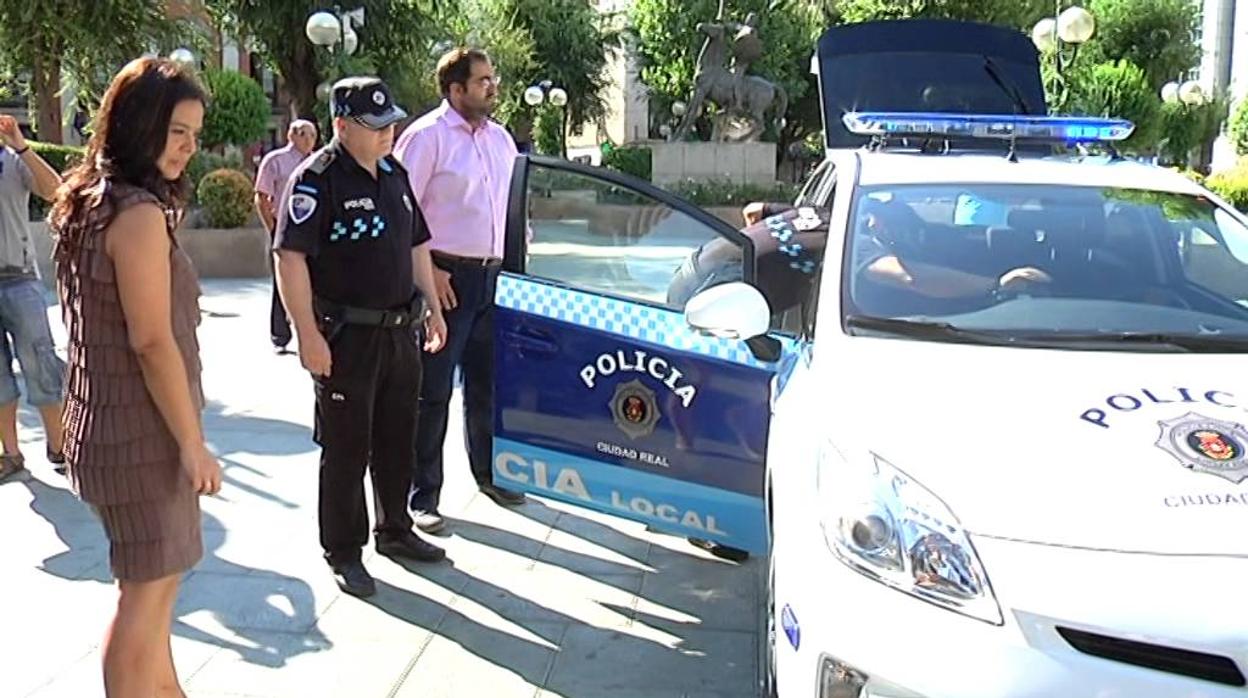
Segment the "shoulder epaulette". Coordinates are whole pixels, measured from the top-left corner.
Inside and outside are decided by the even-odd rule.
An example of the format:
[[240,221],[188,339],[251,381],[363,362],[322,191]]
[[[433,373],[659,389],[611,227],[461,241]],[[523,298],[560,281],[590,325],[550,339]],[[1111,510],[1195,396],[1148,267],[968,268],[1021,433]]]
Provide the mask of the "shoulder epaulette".
[[329,166],[335,159],[336,155],[332,149],[328,148],[324,148],[313,156],[313,161],[308,165],[307,170],[317,174],[323,174]]

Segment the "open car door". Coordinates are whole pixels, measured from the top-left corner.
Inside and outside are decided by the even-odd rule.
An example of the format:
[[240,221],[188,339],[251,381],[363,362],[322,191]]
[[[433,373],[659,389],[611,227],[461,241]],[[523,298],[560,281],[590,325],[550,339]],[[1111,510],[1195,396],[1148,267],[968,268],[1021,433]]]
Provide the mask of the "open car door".
[[750,551],[765,551],[767,540],[763,494],[764,470],[776,355],[759,357],[744,340],[701,335],[685,322],[683,304],[700,287],[728,280],[752,281],[752,244],[746,236],[712,215],[640,180],[617,173],[550,158],[521,155],[514,170],[507,230],[507,253],[495,296],[495,405],[493,477],[497,484],[642,522],[674,534],[703,538]]

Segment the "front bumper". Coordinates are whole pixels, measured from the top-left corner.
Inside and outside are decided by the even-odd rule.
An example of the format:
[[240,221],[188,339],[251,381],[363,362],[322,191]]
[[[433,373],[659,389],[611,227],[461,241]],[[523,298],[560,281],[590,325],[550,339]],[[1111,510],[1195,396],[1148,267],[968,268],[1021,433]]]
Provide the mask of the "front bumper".
[[[975,543],[1001,605],[1005,625],[995,626],[936,606],[880,584],[846,567],[830,554],[817,530],[793,555],[777,535],[776,608],[789,604],[800,631],[797,649],[777,620],[777,682],[782,698],[813,695],[829,698],[958,698],[1017,696],[1121,698],[1212,698],[1248,696],[1248,689],[1230,684],[1127,663],[1124,655],[1157,665],[1157,652],[1139,652],[1140,647],[1154,646],[1221,658],[1233,677],[1248,675],[1248,606],[1233,589],[1248,576],[1248,560],[1210,557],[1174,557],[1077,550],[975,537]],[[1089,652],[1088,644],[1070,641],[1069,637],[1106,637],[1112,660]],[[1202,660],[1176,665],[1200,668]],[[825,681],[831,674],[841,681]]]

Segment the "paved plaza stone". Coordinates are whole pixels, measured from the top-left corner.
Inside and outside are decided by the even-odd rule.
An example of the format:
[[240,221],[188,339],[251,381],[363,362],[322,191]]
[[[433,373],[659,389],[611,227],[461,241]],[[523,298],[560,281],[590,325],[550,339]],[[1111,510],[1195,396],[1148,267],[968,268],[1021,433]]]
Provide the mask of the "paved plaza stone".
[[[455,419],[447,443],[446,535],[436,540],[448,550],[448,563],[400,564],[365,550],[365,563],[378,580],[378,595],[364,601],[340,593],[320,556],[316,530],[317,452],[311,439],[312,391],[296,356],[274,356],[266,337],[269,285],[263,281],[208,280],[202,302],[206,434],[226,469],[222,495],[204,500],[205,558],[184,578],[172,640],[178,671],[191,698],[215,696],[474,697],[740,697],[756,695],[760,566],[756,559],[740,566],[714,559],[677,538],[649,532],[642,526],[535,497],[516,510],[497,507],[473,488]],[[93,515],[43,459],[44,445],[37,414],[23,404],[21,420],[29,473],[0,484],[0,696],[100,697],[100,642],[116,598],[107,563],[107,540]],[[58,307],[49,310],[60,347],[65,344]]]

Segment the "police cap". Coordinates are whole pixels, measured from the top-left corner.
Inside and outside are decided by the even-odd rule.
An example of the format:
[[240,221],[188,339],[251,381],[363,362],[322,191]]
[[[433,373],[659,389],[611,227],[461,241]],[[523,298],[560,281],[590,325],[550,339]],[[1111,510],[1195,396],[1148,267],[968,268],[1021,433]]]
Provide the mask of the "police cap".
[[332,88],[331,109],[332,116],[352,119],[370,129],[380,129],[401,120],[407,116],[406,112],[394,103],[390,90],[378,77],[349,77],[336,82]]

